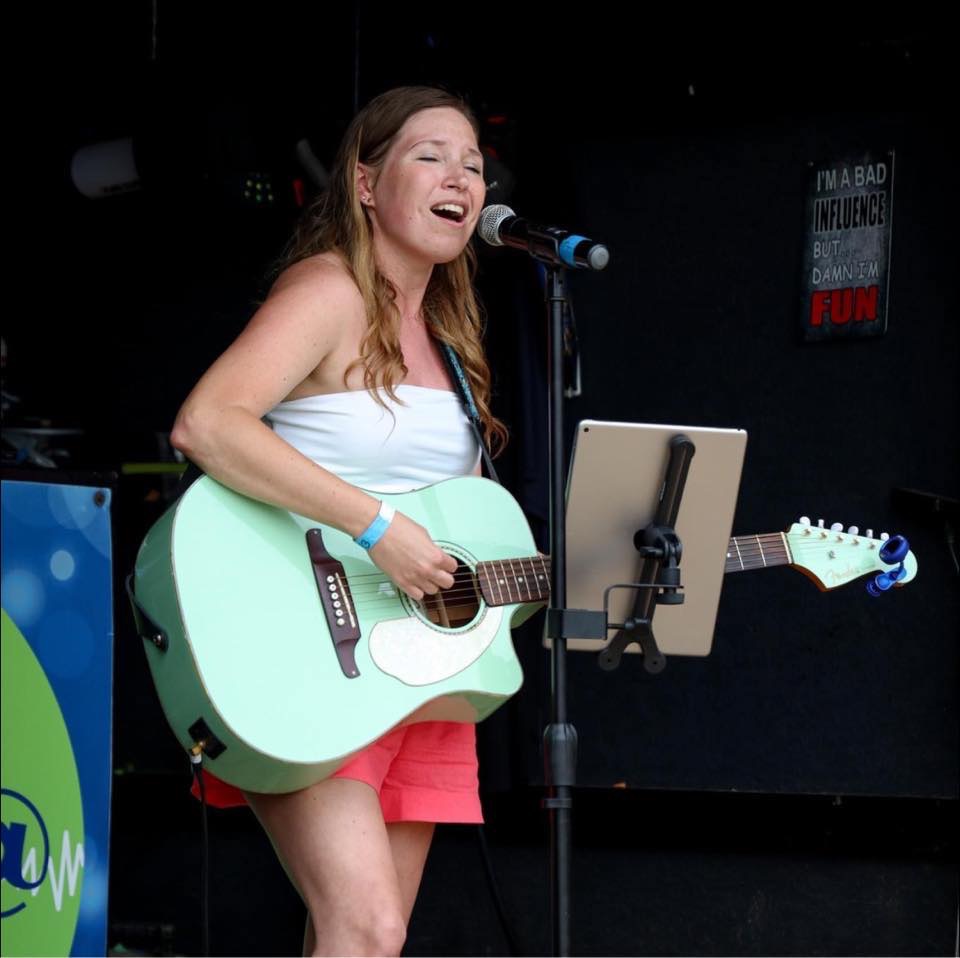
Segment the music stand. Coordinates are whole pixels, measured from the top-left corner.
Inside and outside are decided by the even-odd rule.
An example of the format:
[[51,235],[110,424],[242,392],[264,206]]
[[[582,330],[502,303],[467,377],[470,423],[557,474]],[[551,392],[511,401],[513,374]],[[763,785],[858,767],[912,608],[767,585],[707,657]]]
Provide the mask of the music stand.
[[[584,420],[578,425],[568,477],[566,498],[567,608],[573,610],[606,610],[608,633],[604,639],[587,629],[578,635],[575,616],[569,617],[567,647],[574,650],[597,651],[603,668],[616,668],[620,651],[646,652],[645,665],[651,672],[663,669],[663,654],[705,656],[710,652],[747,438],[745,430]],[[675,437],[684,437],[689,441],[675,511],[675,530],[682,552],[677,563],[679,589],[672,595],[625,587],[649,577],[656,565],[639,553],[634,536],[653,525],[663,495]],[[649,618],[652,634],[644,649],[636,637],[623,635],[623,624],[639,613]]]

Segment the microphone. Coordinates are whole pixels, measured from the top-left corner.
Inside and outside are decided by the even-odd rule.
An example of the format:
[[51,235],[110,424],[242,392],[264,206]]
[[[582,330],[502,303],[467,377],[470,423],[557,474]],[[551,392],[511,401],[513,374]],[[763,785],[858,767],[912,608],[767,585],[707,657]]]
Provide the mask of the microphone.
[[608,264],[610,256],[607,247],[584,237],[556,227],[539,226],[517,216],[511,208],[502,204],[493,204],[482,209],[478,225],[478,233],[484,241],[493,246],[506,246],[527,251],[533,257],[550,265],[601,270]]

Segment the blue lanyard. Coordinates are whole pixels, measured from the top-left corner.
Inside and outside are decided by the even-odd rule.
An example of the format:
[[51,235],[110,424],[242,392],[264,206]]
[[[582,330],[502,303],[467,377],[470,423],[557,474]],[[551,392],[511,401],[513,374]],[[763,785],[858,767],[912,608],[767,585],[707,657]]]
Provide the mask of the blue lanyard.
[[490,478],[499,483],[500,481],[492,462],[488,449],[483,439],[481,431],[481,420],[475,403],[470,385],[454,349],[448,344],[438,340],[441,350],[458,391],[469,421],[479,445]]

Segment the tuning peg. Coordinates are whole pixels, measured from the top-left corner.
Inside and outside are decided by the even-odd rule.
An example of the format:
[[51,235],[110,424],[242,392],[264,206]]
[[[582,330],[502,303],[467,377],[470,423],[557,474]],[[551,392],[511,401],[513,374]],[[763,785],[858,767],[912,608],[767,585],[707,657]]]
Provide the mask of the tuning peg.
[[810,518],[806,516],[801,516],[799,519],[799,523],[805,526],[810,526],[811,522]]
[[847,530],[848,534],[853,536],[857,536],[859,532],[859,528],[855,525],[851,525]]
[[873,534],[874,530],[872,528],[868,528],[865,534],[867,538],[873,538]]
[[818,519],[818,528],[823,529],[825,524],[823,519],[821,518],[822,519]]
[[830,530],[834,532],[839,532],[843,530],[843,525],[839,522],[835,522],[831,525]]
[[880,541],[885,541],[890,538],[888,533],[886,532],[881,532],[880,537]]

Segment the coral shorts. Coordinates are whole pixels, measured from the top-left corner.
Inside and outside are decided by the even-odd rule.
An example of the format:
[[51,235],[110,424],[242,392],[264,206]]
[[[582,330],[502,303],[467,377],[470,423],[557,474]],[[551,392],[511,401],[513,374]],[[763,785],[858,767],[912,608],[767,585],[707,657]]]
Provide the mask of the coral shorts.
[[[471,823],[482,823],[483,819],[479,797],[476,731],[474,724],[453,722],[422,722],[394,729],[355,755],[331,777],[361,781],[371,786],[379,796],[385,822],[413,821]],[[246,804],[243,792],[203,770],[206,800],[210,806],[228,807]],[[199,798],[198,785],[193,782],[192,793]]]

